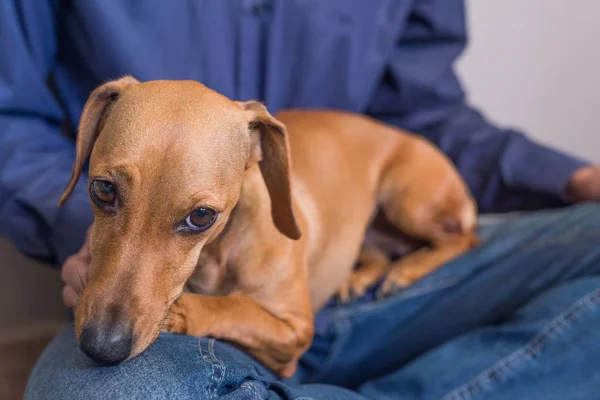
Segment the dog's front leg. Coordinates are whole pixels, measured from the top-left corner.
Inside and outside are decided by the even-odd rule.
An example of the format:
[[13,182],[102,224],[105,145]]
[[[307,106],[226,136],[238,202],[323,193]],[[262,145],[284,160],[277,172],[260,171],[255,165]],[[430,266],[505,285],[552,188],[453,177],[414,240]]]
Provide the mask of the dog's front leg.
[[275,314],[248,297],[233,295],[219,297],[185,293],[174,304],[166,321],[169,331],[196,336],[208,336],[233,342],[241,347],[281,377],[290,377],[295,372],[298,360],[311,343],[313,336],[313,321],[311,312],[300,312],[292,310]]

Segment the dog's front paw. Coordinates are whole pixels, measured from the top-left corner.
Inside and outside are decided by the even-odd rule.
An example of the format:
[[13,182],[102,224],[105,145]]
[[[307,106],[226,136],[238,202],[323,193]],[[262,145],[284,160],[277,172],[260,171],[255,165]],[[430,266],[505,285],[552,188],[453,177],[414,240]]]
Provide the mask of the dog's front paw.
[[165,318],[163,325],[163,330],[174,333],[179,333],[184,334],[188,333],[188,322],[189,308],[186,304],[186,294],[184,294],[174,302]]

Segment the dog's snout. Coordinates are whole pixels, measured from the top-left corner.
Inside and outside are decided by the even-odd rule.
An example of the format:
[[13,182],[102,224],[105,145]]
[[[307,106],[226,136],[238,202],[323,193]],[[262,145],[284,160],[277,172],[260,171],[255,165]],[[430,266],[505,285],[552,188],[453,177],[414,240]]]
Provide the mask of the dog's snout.
[[118,324],[105,326],[93,324],[88,324],[82,331],[79,342],[80,349],[90,358],[99,364],[107,366],[119,364],[127,359],[131,353],[133,338],[132,331],[129,325],[123,324]]

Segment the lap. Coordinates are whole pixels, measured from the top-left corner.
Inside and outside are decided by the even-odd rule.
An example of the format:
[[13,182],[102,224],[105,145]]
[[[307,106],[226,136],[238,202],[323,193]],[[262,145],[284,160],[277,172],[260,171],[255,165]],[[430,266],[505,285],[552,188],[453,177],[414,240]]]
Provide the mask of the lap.
[[120,365],[111,367],[98,367],[78,349],[72,325],[52,341],[42,355],[30,377],[25,395],[25,399],[178,399],[211,399],[216,398],[228,400],[275,399],[331,399],[360,400],[365,398],[345,389],[322,384],[290,385],[277,379],[259,363],[241,351],[225,343],[209,338],[202,338],[164,333],[141,355]]
[[278,380],[248,355],[224,343],[212,339],[164,334],[143,354],[119,367],[95,368],[78,349],[71,329],[64,332],[51,343],[34,370],[28,386],[27,398],[213,398],[221,396],[231,399],[278,398],[363,398],[344,389],[319,383],[333,384],[353,388],[385,376],[392,376],[425,352],[479,328],[506,320],[520,307],[552,287],[586,276],[596,275],[600,269],[600,206],[585,205],[561,210],[535,213],[482,228],[483,245],[418,282],[406,290],[386,299],[371,299],[353,304],[333,307],[322,312],[332,317],[327,330],[318,334],[310,350],[302,359],[299,372],[295,378],[284,382]]
[[305,356],[300,374],[303,381],[320,381],[354,388],[364,382],[397,370],[429,350],[464,333],[483,326],[500,323],[522,305],[553,286],[582,277],[597,275],[600,269],[600,205],[582,205],[564,209],[532,213],[482,228],[482,245],[390,298],[362,300],[352,304],[335,306],[326,311],[332,316],[327,332],[320,332],[311,351]]
[[371,380],[358,388],[358,392],[371,399],[401,398],[405,400],[428,399],[458,400],[475,398],[483,400],[520,399],[540,400],[551,399],[585,399],[596,398],[600,377],[600,343],[597,339],[597,332],[600,327],[600,277],[587,277],[559,285],[541,294],[516,311],[500,325],[485,326],[459,336],[428,352],[407,365],[385,376]]
[[216,359],[205,338],[203,342],[196,338],[180,335],[162,334],[149,349],[136,358],[117,367],[98,367],[78,349],[74,334],[73,327],[68,327],[52,341],[38,362],[30,378],[25,398],[85,398],[89,399],[114,398],[198,398],[198,396],[211,397],[215,387],[219,386],[223,368],[223,364]]

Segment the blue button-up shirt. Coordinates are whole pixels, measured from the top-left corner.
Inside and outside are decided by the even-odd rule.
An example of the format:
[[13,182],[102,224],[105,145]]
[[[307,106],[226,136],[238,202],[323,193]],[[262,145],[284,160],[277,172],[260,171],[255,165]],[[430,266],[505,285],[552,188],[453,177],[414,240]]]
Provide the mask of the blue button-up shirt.
[[464,94],[452,66],[466,44],[464,7],[462,0],[184,0],[174,1],[152,0],[1,0],[0,5],[0,234],[8,237],[24,254],[58,264],[78,249],[93,218],[85,187],[86,174],[64,208],[57,208],[57,201],[69,178],[74,156],[74,133],[79,116],[89,92],[100,83],[129,73],[139,79],[195,79],[233,99],[262,99],[273,113],[288,107],[343,109],[366,114],[430,138],[452,158],[469,184],[482,212],[528,209],[561,204],[561,195],[570,174],[584,162],[531,142],[519,132],[494,127],[466,103]]

